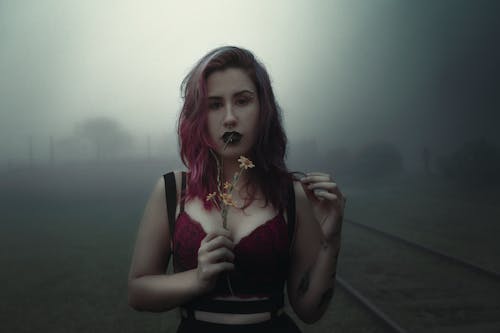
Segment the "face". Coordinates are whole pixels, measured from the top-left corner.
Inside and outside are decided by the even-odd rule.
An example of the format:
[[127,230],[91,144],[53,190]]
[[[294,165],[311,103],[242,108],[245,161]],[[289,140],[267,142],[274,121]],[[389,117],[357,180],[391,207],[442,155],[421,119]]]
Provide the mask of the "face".
[[210,137],[216,145],[216,150],[223,158],[237,158],[248,153],[255,142],[258,118],[259,116],[259,104],[256,87],[244,70],[237,68],[230,68],[213,72],[207,79],[208,105],[208,129]]

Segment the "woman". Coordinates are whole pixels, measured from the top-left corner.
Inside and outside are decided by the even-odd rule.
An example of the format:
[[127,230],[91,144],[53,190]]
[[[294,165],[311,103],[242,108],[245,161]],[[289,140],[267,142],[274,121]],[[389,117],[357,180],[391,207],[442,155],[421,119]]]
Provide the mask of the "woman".
[[[129,304],[137,310],[161,312],[181,307],[182,320],[177,332],[299,332],[298,328],[282,310],[285,280],[291,306],[300,319],[307,323],[313,323],[323,315],[333,294],[345,198],[329,175],[324,173],[309,173],[296,182],[285,166],[286,137],[281,122],[280,110],[275,100],[269,77],[263,65],[247,50],[235,47],[221,47],[210,52],[201,59],[186,77],[182,86],[184,102],[178,124],[181,157],[188,168],[188,173],[175,172],[175,186],[167,188],[164,176],[159,179],[148,202],[139,229],[129,277]],[[237,183],[228,181],[225,188],[232,189],[230,201],[206,200],[221,194],[222,180],[232,180],[235,173],[240,174]],[[165,196],[174,196],[175,210],[165,207]],[[165,274],[171,253],[174,259],[174,274]],[[223,227],[221,212],[227,206],[225,218],[227,225]]]

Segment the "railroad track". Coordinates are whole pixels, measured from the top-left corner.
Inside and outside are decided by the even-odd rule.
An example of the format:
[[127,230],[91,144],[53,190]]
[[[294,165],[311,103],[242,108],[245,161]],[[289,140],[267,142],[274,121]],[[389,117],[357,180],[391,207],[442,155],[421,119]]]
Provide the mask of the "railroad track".
[[345,219],[348,235],[344,232],[343,241],[351,239],[352,244],[344,245],[339,270],[343,273],[336,276],[338,284],[361,303],[392,332],[500,332],[500,273],[492,271],[469,262],[417,243],[349,219]]

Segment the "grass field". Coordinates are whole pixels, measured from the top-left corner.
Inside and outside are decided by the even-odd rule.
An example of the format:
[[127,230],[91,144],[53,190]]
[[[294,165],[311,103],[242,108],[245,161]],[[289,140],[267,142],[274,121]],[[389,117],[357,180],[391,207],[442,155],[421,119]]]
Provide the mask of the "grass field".
[[[128,307],[126,284],[130,258],[137,228],[147,196],[158,176],[166,169],[158,165],[149,167],[111,168],[101,167],[97,169],[87,167],[51,170],[18,170],[0,175],[1,222],[0,227],[0,251],[2,295],[1,310],[2,331],[9,332],[174,332],[178,322],[177,311],[159,314],[135,312]],[[411,239],[417,240],[499,271],[498,255],[500,251],[496,239],[500,233],[500,211],[495,202],[498,192],[489,190],[471,194],[471,190],[461,193],[447,183],[435,181],[424,181],[413,177],[369,187],[345,186],[344,190],[349,197],[347,216],[360,222],[370,224]],[[313,325],[299,324],[305,332],[385,332],[382,327],[338,287],[332,303],[323,320]],[[342,261],[338,271],[342,273]]]

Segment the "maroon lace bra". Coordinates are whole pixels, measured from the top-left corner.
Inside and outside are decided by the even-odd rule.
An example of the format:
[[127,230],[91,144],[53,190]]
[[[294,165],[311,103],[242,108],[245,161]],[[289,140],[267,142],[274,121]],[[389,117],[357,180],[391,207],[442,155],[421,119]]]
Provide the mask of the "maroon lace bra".
[[[289,238],[287,224],[283,216],[283,212],[281,210],[276,216],[256,228],[248,235],[242,238],[235,246],[233,250],[235,255],[235,269],[229,273],[231,284],[234,294],[240,297],[267,296],[283,290],[288,271],[289,259]],[[202,240],[206,235],[200,223],[191,218],[182,208],[175,224],[173,239],[173,261],[175,273],[197,268],[197,254]],[[211,296],[226,296],[230,294],[225,276],[221,275]]]

